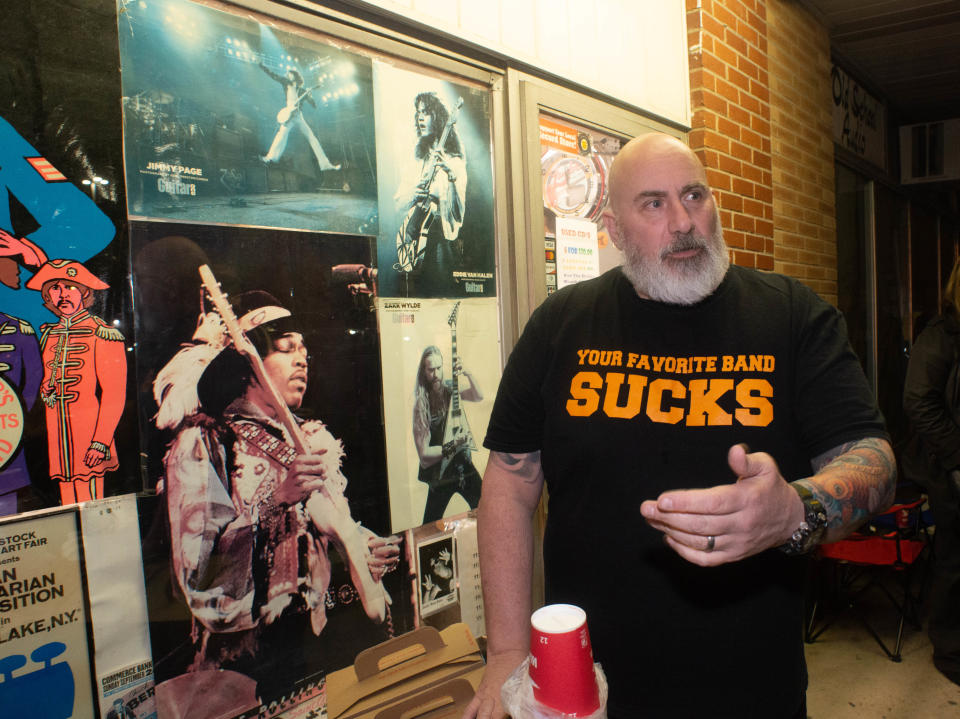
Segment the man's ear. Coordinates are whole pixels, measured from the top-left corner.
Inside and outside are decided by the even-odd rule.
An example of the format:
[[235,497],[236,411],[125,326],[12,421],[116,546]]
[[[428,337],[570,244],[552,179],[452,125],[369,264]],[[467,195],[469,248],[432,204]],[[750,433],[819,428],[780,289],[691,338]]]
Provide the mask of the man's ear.
[[606,229],[608,235],[614,244],[618,249],[622,249],[621,242],[621,238],[615,214],[611,209],[605,209],[601,216],[604,228]]

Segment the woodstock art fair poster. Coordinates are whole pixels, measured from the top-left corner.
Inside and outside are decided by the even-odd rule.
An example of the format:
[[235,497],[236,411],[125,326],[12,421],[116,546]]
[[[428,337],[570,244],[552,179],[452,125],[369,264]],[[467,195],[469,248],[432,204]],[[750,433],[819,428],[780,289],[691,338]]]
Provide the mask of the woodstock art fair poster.
[[87,631],[87,612],[81,562],[77,509],[72,508],[0,523],[0,716],[58,718],[93,716],[90,645]]

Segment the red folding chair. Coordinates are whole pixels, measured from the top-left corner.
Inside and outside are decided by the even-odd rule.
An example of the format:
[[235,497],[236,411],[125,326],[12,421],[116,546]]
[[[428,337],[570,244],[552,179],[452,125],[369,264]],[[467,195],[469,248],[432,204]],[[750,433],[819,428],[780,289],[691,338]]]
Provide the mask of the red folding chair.
[[[805,642],[812,643],[840,617],[844,610],[852,611],[892,661],[900,663],[904,625],[907,621],[920,630],[919,610],[924,580],[922,573],[918,585],[915,577],[918,567],[926,567],[925,558],[932,546],[922,508],[926,497],[907,503],[896,504],[845,539],[820,546],[818,553],[821,569],[832,570],[832,595],[828,598],[818,597],[814,600],[805,629]],[[863,595],[876,590],[886,596],[896,611],[897,632],[895,645],[892,651],[868,618]],[[831,613],[818,618],[817,612],[826,603]],[[890,582],[891,574],[897,581]]]

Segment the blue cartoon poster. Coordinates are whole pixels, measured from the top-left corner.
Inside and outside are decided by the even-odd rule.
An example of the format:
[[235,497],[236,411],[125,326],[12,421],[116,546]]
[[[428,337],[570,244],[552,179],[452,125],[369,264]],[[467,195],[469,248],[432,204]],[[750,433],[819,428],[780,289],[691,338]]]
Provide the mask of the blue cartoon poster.
[[[122,168],[121,88],[117,52],[117,14],[114,0],[90,0],[65,4],[57,0],[5,3],[0,49],[0,175],[0,369],[0,400],[5,411],[16,407],[0,442],[0,516],[140,489],[135,426],[129,422],[134,375],[126,372],[126,358],[133,341]],[[114,356],[109,367],[99,361],[101,348]]]
[[95,716],[91,679],[91,659],[78,527],[78,514],[75,508],[0,522],[0,714],[5,717],[29,717],[33,719],[63,719]]
[[329,44],[318,36],[308,37],[255,21],[248,15],[235,15],[182,0],[153,0],[148,3],[121,2],[119,21],[127,191],[131,216],[371,235],[376,234],[376,173],[370,59]]

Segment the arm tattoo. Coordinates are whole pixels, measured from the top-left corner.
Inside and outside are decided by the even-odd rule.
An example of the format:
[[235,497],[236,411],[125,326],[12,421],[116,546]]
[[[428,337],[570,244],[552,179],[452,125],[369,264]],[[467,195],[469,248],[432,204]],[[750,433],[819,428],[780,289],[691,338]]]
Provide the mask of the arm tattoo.
[[797,480],[810,490],[827,511],[829,536],[831,540],[853,529],[873,514],[883,510],[892,503],[896,480],[896,465],[890,445],[881,438],[872,437],[840,445],[814,458],[812,464],[816,473],[813,477]]
[[540,459],[541,455],[540,451],[528,453],[507,453],[494,451],[490,453],[490,460],[494,461],[500,468],[513,475],[525,482],[531,483],[536,481],[540,478],[542,471]]

